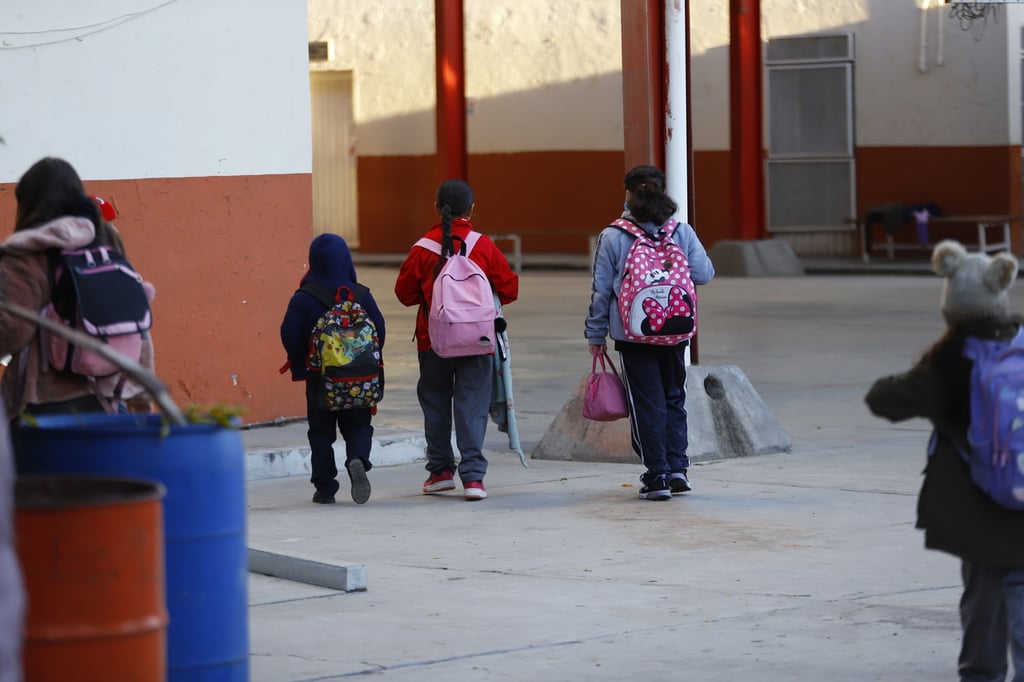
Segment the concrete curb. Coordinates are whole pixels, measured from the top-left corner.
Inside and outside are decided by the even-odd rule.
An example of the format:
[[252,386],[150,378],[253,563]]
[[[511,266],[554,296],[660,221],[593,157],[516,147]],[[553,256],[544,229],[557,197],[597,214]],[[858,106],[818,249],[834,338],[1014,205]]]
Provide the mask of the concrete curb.
[[[258,480],[291,476],[306,475],[310,474],[310,448],[306,446],[258,446],[246,448],[246,470],[247,480]],[[371,460],[375,466],[386,466],[410,463],[424,459],[425,438],[421,435],[417,435],[412,432],[401,432],[374,438],[371,453]],[[336,454],[344,461],[344,453],[338,451],[345,447],[339,436],[339,442],[335,443]]]
[[248,547],[248,564],[250,572],[347,592],[367,590],[367,571],[365,565],[352,563],[332,564],[294,554],[284,555]]

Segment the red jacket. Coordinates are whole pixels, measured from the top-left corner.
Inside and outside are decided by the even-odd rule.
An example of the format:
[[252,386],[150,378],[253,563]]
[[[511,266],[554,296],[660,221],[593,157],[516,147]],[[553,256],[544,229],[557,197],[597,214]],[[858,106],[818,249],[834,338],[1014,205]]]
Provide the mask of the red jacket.
[[[424,248],[414,246],[401,266],[395,285],[395,293],[399,301],[406,306],[419,305],[415,327],[418,352],[431,349],[427,325],[434,281],[434,270],[440,256]],[[482,235],[468,256],[483,269],[503,306],[518,299],[519,278],[511,269],[506,257],[487,235]],[[473,228],[468,220],[459,218],[452,221],[452,235],[465,238]],[[425,237],[440,243],[442,238],[442,228],[439,222],[427,232]]]

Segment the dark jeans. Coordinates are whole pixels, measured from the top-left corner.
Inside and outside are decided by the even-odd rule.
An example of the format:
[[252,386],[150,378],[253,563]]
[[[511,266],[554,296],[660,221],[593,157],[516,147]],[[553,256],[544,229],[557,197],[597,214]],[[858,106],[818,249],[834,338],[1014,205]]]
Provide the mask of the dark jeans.
[[346,453],[345,464],[354,459],[361,459],[367,472],[371,469],[370,456],[373,432],[371,408],[362,408],[332,411],[320,407],[320,376],[316,375],[306,380],[306,394],[308,429],[307,433],[311,451],[311,482],[319,489],[331,492],[338,473],[333,446],[339,430],[345,443]]
[[1012,682],[1024,682],[1024,570],[994,567],[963,560],[961,567],[964,589],[960,602],[960,613],[963,630],[962,646],[959,658],[959,674],[962,682],[1002,682],[1007,679],[1007,654],[1008,648],[1015,670]]
[[627,390],[632,445],[647,470],[646,476],[682,472],[689,468],[687,415],[685,407],[686,355],[687,344],[676,346],[663,346],[617,343],[622,369],[623,380]]

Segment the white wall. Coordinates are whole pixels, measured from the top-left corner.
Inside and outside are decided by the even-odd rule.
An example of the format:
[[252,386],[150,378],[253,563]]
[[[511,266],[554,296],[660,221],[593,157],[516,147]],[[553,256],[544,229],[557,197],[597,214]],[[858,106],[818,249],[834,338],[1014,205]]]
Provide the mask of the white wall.
[[305,0],[278,0],[255,3],[241,0],[4,0],[0,4],[0,81],[3,91],[0,115],[0,182],[14,182],[30,165],[46,154],[68,158],[84,178],[101,179],[251,175],[312,172]]
[[[467,129],[470,152],[491,152],[562,149],[587,150],[622,149],[621,61],[619,0],[464,0],[466,94],[469,111]],[[354,71],[359,153],[363,155],[433,154],[435,137],[435,67],[434,0],[389,0],[382,2],[343,0],[311,0],[309,7],[309,40],[334,40],[335,56],[333,62],[315,64],[313,68]]]

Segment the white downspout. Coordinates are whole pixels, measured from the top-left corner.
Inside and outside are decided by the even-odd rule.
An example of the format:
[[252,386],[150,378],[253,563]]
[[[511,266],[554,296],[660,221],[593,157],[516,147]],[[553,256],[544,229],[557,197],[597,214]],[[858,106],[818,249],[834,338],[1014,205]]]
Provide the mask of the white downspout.
[[688,190],[689,154],[687,110],[687,83],[686,78],[688,45],[685,26],[684,4],[673,0],[667,0],[665,13],[667,84],[665,122],[665,157],[666,191],[680,206],[675,218],[683,222],[689,222]]

